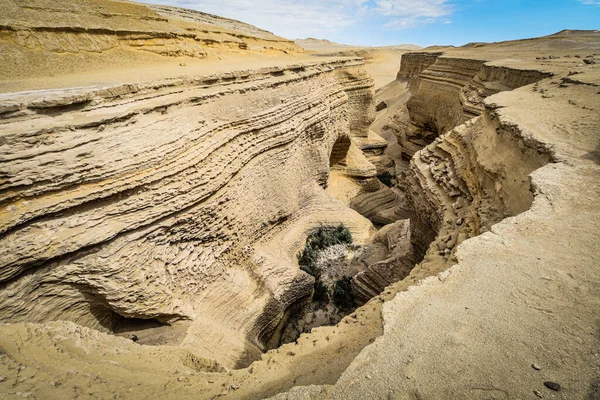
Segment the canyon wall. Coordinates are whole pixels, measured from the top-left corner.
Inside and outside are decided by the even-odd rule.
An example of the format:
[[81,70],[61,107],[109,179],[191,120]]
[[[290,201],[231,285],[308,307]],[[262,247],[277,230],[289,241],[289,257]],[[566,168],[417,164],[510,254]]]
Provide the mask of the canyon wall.
[[[384,240],[389,250],[386,260],[371,265],[354,279],[354,290],[358,298],[364,301],[382,291],[388,286],[409,276],[414,265],[419,263],[413,274],[439,272],[456,261],[454,254],[457,246],[466,239],[479,235],[504,218],[518,214],[528,209],[533,199],[528,176],[531,172],[547,163],[551,159],[549,149],[529,140],[514,127],[500,124],[494,110],[484,108],[484,100],[493,94],[533,83],[552,75],[540,71],[524,70],[486,65],[483,60],[445,57],[440,53],[421,53],[404,53],[398,79],[406,83],[411,95],[405,106],[398,109],[384,130],[392,131],[398,139],[404,160],[409,160],[407,169],[401,172],[401,188],[407,198],[400,208],[406,212],[398,214],[395,219],[409,218],[410,234],[398,235],[392,240]],[[378,208],[377,197],[363,194],[355,198]]]
[[531,172],[547,163],[551,158],[549,148],[531,142],[513,127],[499,124],[492,110],[455,128],[415,154],[406,175],[409,202],[414,213],[412,219],[412,240],[417,254],[425,255],[423,262],[444,265],[455,262],[454,253],[458,245],[466,239],[487,231],[494,224],[509,216],[517,215],[530,207],[533,197],[528,176]]
[[[561,381],[565,395],[580,399],[598,374],[593,370],[598,299],[598,244],[593,234],[598,224],[598,74],[591,68],[573,78],[570,71],[561,70],[562,77],[508,91],[549,75],[545,72],[490,65],[476,58],[415,55],[400,71],[414,94],[409,107],[399,111],[387,128],[395,132],[408,165],[393,188],[384,187],[376,176],[389,168],[384,141],[368,129],[373,117],[373,86],[358,60],[330,60],[269,68],[156,80],[144,83],[0,94],[0,322],[0,383],[9,395],[51,398],[81,396],[143,398],[264,398],[299,386],[277,398],[431,397],[460,398],[518,393],[523,399],[542,386],[542,373]],[[297,256],[310,231],[342,223],[349,227],[357,247],[379,248],[385,259],[370,263],[352,280],[354,294],[367,303],[331,326],[321,326],[276,349],[269,349],[292,305],[312,294],[315,279],[298,269]],[[543,366],[542,372],[529,367],[534,361]],[[438,107],[422,110],[431,99]],[[381,227],[377,232],[365,215]],[[125,338],[135,332],[137,343]]]
[[[597,260],[600,248],[597,238],[599,181],[599,71],[593,64],[583,65],[577,60],[600,48],[598,30],[587,34],[595,37],[574,50],[577,41],[563,36],[522,41],[529,51],[519,55],[507,51],[508,44],[498,44],[505,52],[492,64],[484,64],[452,97],[445,76],[429,86],[430,93],[413,93],[413,105],[440,94],[439,111],[430,116],[418,109],[402,109],[388,129],[397,131],[401,145],[405,128],[424,129],[411,123],[429,118],[438,125],[426,144],[416,146],[402,186],[415,210],[411,222],[411,238],[416,250],[426,256],[404,279],[388,286],[381,297],[395,295],[383,305],[384,332],[381,337],[362,351],[334,384],[297,387],[275,399],[387,397],[392,398],[487,398],[552,397],[559,381],[562,395],[569,398],[594,398],[598,393],[598,370],[593,349],[597,348],[598,286],[600,279]],[[472,64],[460,49],[440,65],[456,64],[459,69],[448,74],[448,80],[465,71],[465,64],[475,65],[484,50],[472,51]],[[535,51],[550,42],[549,48],[558,49],[564,39],[562,56],[552,55],[553,62],[535,62]],[[467,121],[452,127],[448,114]],[[476,86],[476,97],[461,98]],[[412,81],[409,88],[418,87],[420,83]],[[378,282],[375,270],[370,282]],[[436,129],[448,123],[442,133]]]
[[314,278],[298,269],[296,257],[310,229],[325,224],[346,224],[357,243],[364,243],[374,231],[370,222],[327,194],[323,187],[333,163],[338,174],[373,175],[375,170],[354,143],[354,137],[364,137],[374,114],[372,81],[356,59],[315,63],[168,80],[146,84],[66,89],[0,95],[2,138],[0,149],[0,208],[0,282],[2,322],[39,322],[66,320],[106,332],[151,320],[171,338],[166,343],[178,345],[229,367],[242,367],[259,357],[290,304],[311,294]]
[[411,81],[416,78],[424,71],[437,61],[437,59],[444,53],[438,52],[439,53],[431,52],[412,52],[403,54],[401,58],[400,68],[395,79],[403,81]]
[[494,223],[527,210],[533,198],[528,177],[530,173],[550,160],[550,150],[539,144],[531,141],[514,127],[500,124],[493,109],[485,108],[484,99],[494,94],[537,82],[553,75],[541,71],[494,66],[477,59],[445,57],[440,53],[413,53],[403,55],[399,78],[407,82],[411,97],[404,108],[400,109],[386,128],[395,133],[402,148],[403,158],[411,160],[404,176],[408,207],[411,211],[411,237],[417,256],[424,257],[423,264],[440,265],[455,262],[453,255],[457,245],[466,239],[487,231]]
[[483,102],[485,98],[502,91],[512,90],[538,81],[551,76],[553,74],[537,70],[511,68],[486,64],[485,60],[448,57],[442,56],[442,53],[409,53],[402,56],[401,68],[398,75],[398,80],[407,81],[411,95],[406,112],[399,113],[395,121],[397,133],[405,158],[409,159],[417,150],[430,143],[438,136],[467,121],[482,114],[484,110]]

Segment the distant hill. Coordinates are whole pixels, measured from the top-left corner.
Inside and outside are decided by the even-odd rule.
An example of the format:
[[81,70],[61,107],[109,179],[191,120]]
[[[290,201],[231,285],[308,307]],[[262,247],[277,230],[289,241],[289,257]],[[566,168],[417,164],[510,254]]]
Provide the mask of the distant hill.
[[447,51],[455,50],[458,51],[466,49],[478,49],[482,50],[497,48],[513,48],[527,51],[540,50],[549,51],[554,50],[567,49],[577,43],[587,43],[586,46],[591,49],[600,49],[599,38],[600,31],[596,30],[571,30],[565,29],[553,34],[539,37],[495,42],[471,42],[461,46],[443,45],[436,45],[427,47],[422,50],[427,51],[438,51],[442,50]]
[[398,50],[410,51],[423,49],[421,47],[410,44],[402,44],[390,46],[361,46],[341,44],[324,39],[308,38],[304,39],[298,39],[294,40],[295,44],[308,51],[328,52],[363,49],[375,49]]

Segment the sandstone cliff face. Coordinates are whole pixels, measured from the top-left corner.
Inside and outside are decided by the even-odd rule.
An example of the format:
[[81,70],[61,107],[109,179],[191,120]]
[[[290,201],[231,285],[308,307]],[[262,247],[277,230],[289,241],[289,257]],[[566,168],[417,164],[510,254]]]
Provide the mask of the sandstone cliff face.
[[457,245],[466,239],[478,235],[506,217],[528,210],[533,199],[528,174],[551,160],[550,150],[536,143],[532,143],[513,127],[499,124],[492,110],[441,136],[433,143],[414,155],[407,176],[408,200],[415,214],[411,220],[413,227],[413,243],[418,254],[426,254],[423,264],[456,262],[453,256]]
[[[598,74],[592,69],[574,78],[562,77],[560,84],[547,79],[538,87],[523,88],[484,99],[485,94],[534,81],[542,73],[485,65],[469,79],[479,60],[456,59],[457,71],[449,60],[437,84],[450,113],[430,117],[439,126],[477,114],[466,123],[421,137],[402,186],[413,211],[410,221],[396,221],[375,233],[370,222],[346,206],[351,204],[372,218],[389,217],[373,204],[387,201],[389,193],[374,177],[385,165],[381,140],[364,129],[371,119],[371,82],[355,61],[328,62],[130,85],[12,94],[0,96],[0,280],[1,321],[0,332],[0,383],[11,385],[10,394],[51,398],[87,394],[99,397],[203,397],[261,398],[301,385],[281,398],[348,398],[367,395],[419,396],[425,386],[430,397],[481,396],[479,388],[498,382],[525,397],[540,383],[539,375],[513,374],[539,357],[552,367],[558,354],[568,368],[552,371],[564,376],[573,398],[581,398],[597,371],[589,368],[595,361],[595,326],[598,304],[597,240],[590,234],[598,225]],[[354,278],[356,294],[364,300],[388,288],[335,326],[317,328],[294,343],[258,356],[290,304],[310,293],[314,280],[298,270],[295,258],[311,228],[344,222],[359,244],[371,241],[389,255]],[[103,333],[151,320],[169,346],[144,346]],[[501,219],[518,213],[479,237],[463,242]],[[257,359],[251,368],[222,373],[221,365],[238,367]],[[418,129],[405,109],[399,123]],[[464,87],[448,89],[445,73]],[[424,255],[415,269],[410,261]],[[552,350],[540,355],[539,347]]]
[[405,190],[411,215],[412,240],[417,255],[425,257],[422,264],[443,265],[455,261],[453,256],[456,246],[466,239],[488,230],[491,225],[509,216],[515,215],[528,209],[532,200],[528,174],[550,161],[550,150],[527,139],[527,135],[514,127],[500,124],[495,115],[495,111],[484,106],[485,98],[502,91],[510,90],[536,82],[552,75],[540,71],[522,70],[490,65],[480,60],[444,57],[439,53],[404,54],[399,76],[407,80],[412,95],[405,109],[401,109],[387,128],[396,132],[404,157],[411,160],[405,175]]
[[[413,53],[403,55],[399,78],[406,81],[412,94],[405,108],[401,108],[385,128],[394,131],[402,148],[403,158],[410,160],[408,168],[402,174],[398,200],[394,199],[394,192],[363,191],[353,199],[353,207],[374,221],[383,224],[410,217],[410,235],[398,236],[396,243],[410,243],[401,246],[401,256],[390,247],[387,259],[370,266],[353,280],[354,292],[363,301],[381,292],[387,286],[408,276],[416,262],[422,260],[412,274],[440,271],[456,261],[454,255],[456,247],[466,239],[486,231],[494,224],[509,216],[515,215],[528,209],[533,198],[528,177],[530,173],[550,161],[550,150],[528,140],[527,135],[513,127],[498,123],[494,110],[484,108],[484,99],[490,95],[536,82],[550,75],[539,71],[521,70],[487,65],[480,60],[441,57],[441,53]],[[389,199],[391,214],[386,208],[386,192]],[[388,221],[380,216],[391,216]]]
[[397,80],[403,80],[410,81],[417,77],[425,70],[435,63],[442,53],[431,53],[425,52],[421,53],[417,52],[407,53],[402,55],[400,67],[397,76]]
[[336,144],[349,142],[354,136],[363,136],[372,112],[372,81],[360,68],[360,62],[348,61],[318,63],[166,81],[149,84],[47,91],[40,100],[40,92],[1,95],[2,128],[1,167],[0,266],[2,322],[70,321],[104,331],[142,319],[181,326],[177,340],[184,346],[228,366],[243,366],[257,358],[283,316],[286,308],[312,291],[313,278],[298,269],[295,257],[309,229],[320,224],[344,222],[359,243],[369,237],[372,227],[368,221],[328,195],[321,186],[327,178],[334,153],[343,171],[347,154],[332,151]]
[[485,98],[502,91],[510,90],[539,81],[552,75],[538,70],[517,69],[500,66],[488,65],[482,60],[445,57],[440,53],[410,53],[402,55],[402,64],[398,76],[400,80],[407,80],[412,95],[407,104],[407,114],[399,114],[395,122],[400,142],[408,160],[418,150],[441,134],[445,133],[462,123],[482,114],[484,110],[483,102]]
[[442,134],[472,117],[464,113],[460,97],[461,89],[474,79],[483,66],[483,61],[439,57],[434,63],[417,76],[415,83],[410,87],[413,95],[407,104],[412,123],[425,130]]
[[358,301],[365,303],[372,298],[383,292],[385,288],[394,283],[399,281],[408,275],[418,261],[411,239],[411,221],[407,219],[403,219],[387,225],[380,229],[372,240],[375,245],[382,245],[386,255],[383,260],[369,263],[368,267],[353,277],[353,291]]

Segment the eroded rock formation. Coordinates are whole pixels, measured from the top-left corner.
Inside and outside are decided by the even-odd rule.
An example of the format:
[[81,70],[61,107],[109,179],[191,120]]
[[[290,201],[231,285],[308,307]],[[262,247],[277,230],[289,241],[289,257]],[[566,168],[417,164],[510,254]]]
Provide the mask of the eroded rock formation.
[[81,74],[83,68],[88,71],[110,66],[114,67],[128,65],[137,66],[141,63],[154,63],[162,60],[155,56],[201,58],[234,52],[246,54],[274,51],[279,53],[302,52],[300,48],[290,41],[248,24],[195,11],[163,6],[146,6],[132,2],[89,0],[74,1],[70,0],[28,0],[24,1],[8,0],[0,4],[0,48],[4,57],[0,69],[5,77],[15,79],[41,75],[52,76],[68,72]]
[[484,113],[483,99],[496,93],[513,89],[536,82],[553,74],[536,70],[518,69],[499,66],[487,65],[484,60],[448,57],[444,57],[441,53],[410,53],[403,55],[398,79],[407,81],[412,95],[407,104],[408,118],[406,113],[399,114],[395,122],[399,125],[398,134],[406,158],[410,159],[414,153],[440,135],[465,122]]
[[413,53],[404,55],[398,78],[407,81],[412,95],[405,109],[401,109],[386,128],[395,133],[402,148],[403,158],[410,159],[410,166],[405,175],[409,208],[413,210],[412,227],[412,238],[417,254],[426,255],[425,262],[454,262],[453,253],[457,245],[467,238],[476,236],[507,216],[515,215],[528,209],[532,199],[528,176],[531,172],[548,162],[551,157],[548,149],[515,131],[516,127],[499,124],[494,111],[484,106],[484,99],[494,94],[530,84],[553,75],[545,72],[487,65],[483,60],[445,57],[438,53]]
[[[390,222],[410,217],[410,235],[405,235],[398,243],[409,240],[411,245],[402,247],[402,257],[395,257],[391,247],[386,260],[370,266],[354,278],[353,285],[358,298],[365,300],[381,292],[385,287],[409,276],[414,265],[422,260],[412,272],[413,277],[425,272],[440,271],[456,262],[455,251],[460,242],[489,230],[492,225],[507,217],[521,213],[530,207],[533,198],[528,175],[551,160],[551,150],[545,146],[532,140],[515,126],[499,123],[495,109],[485,106],[485,98],[502,91],[508,91],[537,82],[554,74],[546,72],[487,65],[484,60],[444,57],[439,53],[411,53],[403,55],[398,79],[407,83],[411,96],[405,106],[398,109],[384,128],[397,136],[402,152],[402,158],[410,160],[407,170],[401,172],[402,178],[401,193],[395,203],[398,211]],[[381,214],[382,203],[378,201],[374,191],[369,196],[362,192],[353,200],[363,214],[378,222],[363,204],[368,204]]]
[[[475,117],[457,126],[447,126],[444,132],[435,131],[421,150],[416,149],[407,173],[406,194],[418,208],[410,221],[424,224],[413,233],[427,233],[422,238],[412,235],[416,250],[422,251],[430,244],[424,259],[401,281],[389,286],[384,293],[401,292],[383,306],[384,334],[360,353],[335,384],[298,387],[274,397],[278,399],[387,397],[392,398],[467,398],[552,396],[539,372],[550,374],[553,382],[561,382],[562,397],[592,398],[598,394],[598,371],[595,350],[598,343],[597,325],[600,275],[596,261],[600,248],[595,236],[585,230],[597,230],[600,192],[598,145],[600,138],[598,104],[599,71],[577,61],[600,47],[598,32],[566,31],[544,38],[488,45],[472,45],[478,50],[448,49],[448,53],[461,60],[489,57],[495,65],[483,64],[504,76],[505,82],[529,83],[512,90],[497,86],[502,90],[483,99]],[[459,116],[475,109],[459,111],[461,90],[452,97],[443,76],[428,96],[435,97],[438,88],[451,111],[417,117],[447,124],[446,115]],[[391,128],[413,126],[407,109],[399,114],[403,124],[391,124]],[[551,53],[549,57],[534,57],[542,49]],[[574,76],[581,77],[576,84],[568,81]],[[523,66],[537,68],[535,73]]]
[[[312,278],[298,269],[295,257],[302,239],[312,225],[343,221],[360,243],[370,236],[371,223],[328,196],[321,186],[329,174],[331,153],[349,165],[352,157],[332,151],[336,143],[366,134],[373,107],[371,81],[356,61],[339,61],[231,73],[141,85],[49,91],[40,99],[38,93],[2,96],[3,161],[1,270],[3,322],[66,320],[108,332],[125,318],[154,319],[162,323],[186,322],[181,344],[228,366],[246,365],[260,354],[288,306],[312,292]],[[355,175],[357,168],[340,166]],[[267,250],[277,245],[279,252]]]
[[[507,394],[509,390],[479,390],[498,384],[525,397],[539,378],[529,367],[533,360],[544,360],[549,372],[566,378],[565,392],[578,399],[593,376],[594,323],[598,308],[597,243],[590,234],[598,223],[598,74],[591,67],[574,78],[561,66],[554,66],[555,83],[542,68],[522,69],[463,55],[422,54],[407,57],[398,76],[408,79],[413,98],[387,128],[396,132],[409,166],[391,189],[376,176],[395,169],[384,150],[386,143],[369,128],[374,115],[372,82],[357,59],[294,63],[288,59],[277,67],[155,80],[140,83],[0,94],[1,135],[0,150],[0,385],[10,385],[9,395],[48,397],[198,397],[264,398],[300,385],[280,398],[349,398],[384,395],[391,397],[419,396],[468,397]],[[341,223],[351,229],[355,242],[365,245],[364,270],[355,276],[352,290],[365,304],[333,326],[316,328],[289,344],[267,351],[292,305],[312,294],[314,278],[299,270],[296,257],[311,229]],[[205,30],[180,36],[169,27],[167,37],[127,37],[109,50],[138,53],[137,44],[156,57],[183,54],[189,58],[205,57],[199,47],[262,52],[273,39],[276,53],[289,43],[237,22],[165,7],[137,9],[135,4],[118,2],[139,20],[166,23],[174,19],[215,26],[224,37],[218,44],[202,38]],[[88,42],[102,32],[39,34],[29,25],[22,34],[5,28],[2,45],[27,55],[53,40],[72,42],[88,58]],[[7,4],[34,12],[41,0]],[[125,13],[93,11],[114,23]],[[138,333],[138,343],[109,333]],[[238,42],[260,41],[258,50]],[[69,2],[100,7],[106,2]],[[533,104],[540,113],[527,115]]]

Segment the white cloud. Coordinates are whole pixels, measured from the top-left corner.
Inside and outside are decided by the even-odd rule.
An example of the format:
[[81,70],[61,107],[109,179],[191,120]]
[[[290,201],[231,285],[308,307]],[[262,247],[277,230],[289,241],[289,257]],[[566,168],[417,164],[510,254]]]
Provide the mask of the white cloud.
[[581,3],[587,5],[600,5],[600,0],[579,0],[580,2]]
[[242,21],[272,31],[276,34],[289,38],[324,35],[355,24],[364,12],[362,5],[369,0],[327,0],[323,1],[281,0],[230,0],[226,1],[202,0],[141,0],[147,2],[189,8]]
[[434,22],[439,18],[452,14],[447,0],[368,0],[230,0],[226,1],[204,0],[140,0],[147,2],[189,8],[246,22],[271,31],[278,35],[289,38],[310,37],[326,37],[339,30],[353,26],[360,30],[366,19],[373,18],[384,18],[384,27],[391,29],[401,29]]
[[438,18],[450,15],[452,13],[452,9],[447,0],[422,0],[417,2],[410,0],[375,0],[376,7],[375,10],[383,15],[391,18],[384,26],[391,29],[402,29],[424,24],[436,22]]

